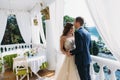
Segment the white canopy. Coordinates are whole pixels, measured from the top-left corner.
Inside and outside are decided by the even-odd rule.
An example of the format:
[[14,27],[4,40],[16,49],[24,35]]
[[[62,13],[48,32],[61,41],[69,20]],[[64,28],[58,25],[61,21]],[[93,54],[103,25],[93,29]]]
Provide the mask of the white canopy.
[[28,11],[32,10],[36,5],[37,4],[38,4],[42,3],[47,5],[53,2],[55,0],[0,0],[0,9],[7,9],[14,10],[18,10],[22,11],[20,10]]

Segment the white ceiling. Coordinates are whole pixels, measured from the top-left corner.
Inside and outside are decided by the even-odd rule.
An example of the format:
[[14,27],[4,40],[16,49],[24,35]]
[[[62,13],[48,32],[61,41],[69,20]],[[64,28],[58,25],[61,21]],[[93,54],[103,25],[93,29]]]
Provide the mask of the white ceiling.
[[[0,9],[6,9],[19,10],[32,10],[30,9],[34,8],[35,5],[40,3],[41,2],[43,1],[41,0],[0,0]],[[48,0],[46,0],[46,1],[47,1]]]

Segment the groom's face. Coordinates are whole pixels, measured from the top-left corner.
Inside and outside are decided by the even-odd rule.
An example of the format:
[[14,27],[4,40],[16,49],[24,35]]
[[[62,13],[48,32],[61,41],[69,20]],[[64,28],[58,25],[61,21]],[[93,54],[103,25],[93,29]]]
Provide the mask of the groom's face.
[[77,29],[79,27],[79,23],[75,21],[74,22],[74,27]]

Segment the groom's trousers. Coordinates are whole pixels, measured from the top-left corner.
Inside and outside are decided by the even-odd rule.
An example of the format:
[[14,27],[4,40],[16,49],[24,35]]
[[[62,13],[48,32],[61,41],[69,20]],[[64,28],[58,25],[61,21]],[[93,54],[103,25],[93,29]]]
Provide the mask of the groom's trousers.
[[84,65],[77,65],[78,72],[81,79],[82,80],[91,80],[90,73],[90,64],[86,65],[82,66]]

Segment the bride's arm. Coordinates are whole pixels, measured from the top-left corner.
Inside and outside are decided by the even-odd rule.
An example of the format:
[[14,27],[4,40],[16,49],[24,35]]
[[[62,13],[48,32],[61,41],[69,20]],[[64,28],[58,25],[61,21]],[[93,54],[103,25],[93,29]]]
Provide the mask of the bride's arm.
[[64,45],[66,38],[62,36],[60,39],[60,49],[64,55],[65,53],[66,55],[66,51],[64,49]]

